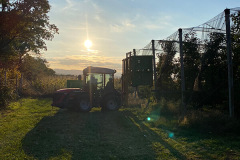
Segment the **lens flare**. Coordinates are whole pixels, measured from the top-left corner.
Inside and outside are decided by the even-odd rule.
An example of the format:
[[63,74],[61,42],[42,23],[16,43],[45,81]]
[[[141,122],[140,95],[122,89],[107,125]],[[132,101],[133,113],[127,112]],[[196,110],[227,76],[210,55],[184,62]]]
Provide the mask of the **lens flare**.
[[174,137],[174,133],[172,132],[171,132],[168,134],[169,138],[173,138]]

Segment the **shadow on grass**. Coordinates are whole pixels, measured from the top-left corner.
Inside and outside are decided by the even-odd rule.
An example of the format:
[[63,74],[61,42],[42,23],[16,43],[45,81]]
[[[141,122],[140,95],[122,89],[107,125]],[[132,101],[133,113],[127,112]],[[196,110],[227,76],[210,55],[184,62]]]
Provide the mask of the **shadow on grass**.
[[129,111],[125,113],[134,123],[136,123],[143,134],[147,137],[149,141],[151,141],[153,145],[157,143],[161,144],[157,146],[154,147],[158,147],[157,155],[160,152],[166,152],[166,150],[170,151],[164,155],[164,153],[160,153],[160,158],[165,159],[164,156],[166,156],[166,159],[180,159],[184,160],[188,158],[187,157],[174,148],[173,147],[173,146],[168,143],[165,139],[155,132],[147,127],[144,123],[143,125],[143,121],[140,121],[133,113]]
[[98,110],[88,113],[81,113],[61,110],[53,116],[49,117],[45,117],[29,132],[26,135],[22,141],[23,148],[26,154],[40,160],[52,158],[63,159],[154,159],[155,155],[151,148],[151,144],[128,119],[123,116],[124,112],[102,112]]
[[157,155],[153,148],[153,143],[158,142],[165,148],[166,148],[170,151],[173,158],[178,159],[186,159],[186,157],[175,149],[169,144],[159,135],[154,132],[147,127],[140,121],[129,111],[106,112],[102,112],[99,110],[95,110],[89,113],[83,113],[61,110],[53,116],[45,117],[30,131],[26,134],[22,141],[23,148],[26,154],[40,160],[52,158],[63,159],[155,159]]

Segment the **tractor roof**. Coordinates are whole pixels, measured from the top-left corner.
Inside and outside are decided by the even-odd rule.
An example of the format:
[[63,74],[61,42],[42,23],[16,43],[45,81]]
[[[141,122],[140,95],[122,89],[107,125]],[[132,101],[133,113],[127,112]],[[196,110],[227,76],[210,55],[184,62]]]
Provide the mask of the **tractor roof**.
[[112,69],[99,67],[94,67],[90,66],[88,67],[83,70],[83,74],[86,75],[88,73],[93,73],[108,74],[112,74],[116,73],[116,70]]

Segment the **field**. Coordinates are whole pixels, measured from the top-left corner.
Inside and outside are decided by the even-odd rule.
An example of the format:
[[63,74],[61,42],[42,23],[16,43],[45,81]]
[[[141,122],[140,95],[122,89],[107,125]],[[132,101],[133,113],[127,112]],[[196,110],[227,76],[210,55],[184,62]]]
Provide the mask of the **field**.
[[[139,159],[239,159],[240,155],[240,135],[231,135],[211,133],[205,133],[197,132],[191,129],[179,129],[175,127],[169,127],[163,126],[153,127],[151,124],[154,119],[148,118],[144,119],[139,115],[136,108],[124,108],[119,111],[113,112],[101,112],[100,108],[95,108],[89,113],[83,113],[59,109],[51,106],[51,99],[35,99],[25,98],[11,104],[7,110],[1,111],[0,120],[0,160],[19,159],[74,159]],[[168,123],[168,119],[164,119],[164,122]]]

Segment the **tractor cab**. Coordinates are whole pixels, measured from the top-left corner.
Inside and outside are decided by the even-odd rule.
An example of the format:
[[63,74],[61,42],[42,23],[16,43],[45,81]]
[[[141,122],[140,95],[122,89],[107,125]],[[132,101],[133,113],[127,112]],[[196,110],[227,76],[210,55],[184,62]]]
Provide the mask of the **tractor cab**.
[[116,70],[106,68],[94,67],[90,67],[92,66],[85,68],[83,71],[84,80],[83,81],[85,86],[88,87],[93,90],[101,90],[110,91],[114,89],[114,73],[116,73]]

